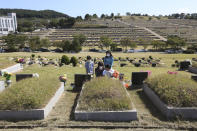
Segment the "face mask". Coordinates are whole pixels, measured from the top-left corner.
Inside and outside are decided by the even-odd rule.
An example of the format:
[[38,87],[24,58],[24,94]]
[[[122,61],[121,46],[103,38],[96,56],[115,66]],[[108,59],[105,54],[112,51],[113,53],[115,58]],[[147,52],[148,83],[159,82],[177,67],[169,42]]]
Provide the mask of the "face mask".
[[108,58],[110,55],[111,54],[107,54]]
[[101,70],[104,68],[101,66],[98,68]]

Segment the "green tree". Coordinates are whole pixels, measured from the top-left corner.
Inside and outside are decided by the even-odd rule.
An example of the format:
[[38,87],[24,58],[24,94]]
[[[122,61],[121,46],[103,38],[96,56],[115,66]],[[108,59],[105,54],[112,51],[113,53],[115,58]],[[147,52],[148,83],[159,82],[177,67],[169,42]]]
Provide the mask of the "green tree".
[[61,63],[67,65],[71,64],[70,63],[70,60],[68,56],[64,55],[63,55],[61,59]]
[[41,49],[41,42],[40,37],[36,36],[35,36],[29,39],[29,47],[32,48],[30,49],[34,51],[39,49],[40,47]]
[[71,42],[68,40],[64,40],[63,42],[62,40],[61,47],[63,51],[65,51],[69,52],[71,49]]
[[78,62],[77,58],[73,56],[72,58],[71,56],[70,63],[73,63],[71,64],[75,67],[76,66]]
[[171,47],[172,48],[177,49],[185,46],[186,44],[186,43],[184,39],[177,36],[170,35],[172,36],[168,36],[167,39],[167,45]]
[[100,39],[100,43],[104,46],[105,46],[107,50],[110,45],[111,45],[112,41],[109,37],[105,36],[101,36]]
[[85,20],[91,20],[92,16],[90,14],[86,14],[85,16]]
[[122,45],[125,49],[126,50],[128,49],[126,48],[132,44],[132,43],[131,39],[128,37],[124,37],[126,38],[122,38],[120,41],[121,47]]
[[93,17],[94,18],[98,18],[97,14],[93,14],[92,18]]
[[102,14],[100,18],[103,19],[105,18],[105,14]]
[[81,34],[76,34],[78,35],[74,35],[74,39],[77,39],[79,41],[80,45],[83,45],[86,40],[87,39],[85,35]]
[[113,42],[110,44],[110,48],[113,52],[114,51],[116,50],[118,45],[116,44],[118,43]]
[[50,44],[50,43],[49,39],[45,38],[43,39],[41,39],[40,44],[41,42],[41,47],[49,48]]

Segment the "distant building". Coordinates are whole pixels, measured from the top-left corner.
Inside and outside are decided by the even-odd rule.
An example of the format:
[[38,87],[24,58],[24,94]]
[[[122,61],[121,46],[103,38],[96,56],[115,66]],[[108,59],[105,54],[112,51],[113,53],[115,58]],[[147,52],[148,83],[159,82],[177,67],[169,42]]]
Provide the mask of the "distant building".
[[17,30],[17,22],[16,13],[8,13],[8,16],[0,16],[0,36],[5,35],[6,35],[12,32],[16,32]]

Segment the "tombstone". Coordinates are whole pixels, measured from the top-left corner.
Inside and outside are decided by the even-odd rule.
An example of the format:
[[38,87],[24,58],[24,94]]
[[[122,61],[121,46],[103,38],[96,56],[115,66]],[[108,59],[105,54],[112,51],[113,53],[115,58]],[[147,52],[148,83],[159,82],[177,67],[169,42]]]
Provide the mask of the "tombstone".
[[191,79],[195,80],[196,82],[197,80],[197,75],[193,75],[192,77],[191,75]]
[[91,79],[91,75],[83,74],[75,74],[75,84],[74,91],[81,91],[83,85],[86,81],[90,81]]
[[133,64],[136,66],[134,67],[140,67],[140,65],[142,64],[138,63]]
[[190,64],[192,64],[188,61],[184,61],[180,62],[180,70],[187,70],[188,69]]
[[127,65],[126,63],[122,63],[121,62],[120,67],[123,67]]
[[156,67],[157,64],[156,63],[152,63],[152,67]]
[[148,72],[132,72],[132,84],[135,85],[143,85],[144,79],[145,81],[148,77]]
[[5,88],[5,82],[4,81],[0,81],[0,92],[2,92]]
[[24,79],[31,78],[33,77],[33,74],[16,74],[16,80],[17,82]]

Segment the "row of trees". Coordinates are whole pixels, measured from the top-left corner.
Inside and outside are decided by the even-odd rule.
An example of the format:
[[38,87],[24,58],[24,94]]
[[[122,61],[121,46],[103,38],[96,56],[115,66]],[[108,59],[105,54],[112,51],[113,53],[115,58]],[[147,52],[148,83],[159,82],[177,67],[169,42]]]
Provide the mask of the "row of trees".
[[35,36],[31,38],[30,38],[25,35],[18,35],[14,34],[10,34],[6,36],[1,37],[3,38],[2,39],[6,45],[6,50],[10,52],[19,51],[25,47],[30,47],[32,51],[34,51],[38,50],[43,47],[48,48],[50,45],[50,41],[47,39],[40,39],[40,37],[36,36]]

